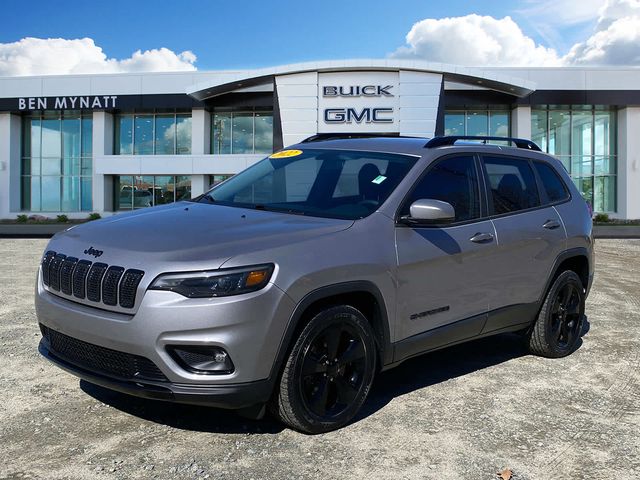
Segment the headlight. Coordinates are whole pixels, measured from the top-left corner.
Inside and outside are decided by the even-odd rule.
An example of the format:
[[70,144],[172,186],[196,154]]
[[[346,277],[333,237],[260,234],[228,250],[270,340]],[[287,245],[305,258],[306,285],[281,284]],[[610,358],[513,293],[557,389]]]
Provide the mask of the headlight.
[[233,269],[169,274],[162,274],[156,278],[148,289],[155,290],[166,290],[175,292],[189,298],[198,298],[217,297],[234,295],[256,291],[266,286],[272,274],[274,268],[272,264]]

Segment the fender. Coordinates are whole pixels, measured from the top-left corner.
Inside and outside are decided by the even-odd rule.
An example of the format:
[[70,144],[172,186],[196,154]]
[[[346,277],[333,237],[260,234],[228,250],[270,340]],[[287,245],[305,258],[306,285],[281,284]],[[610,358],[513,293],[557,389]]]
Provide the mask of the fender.
[[[573,257],[584,256],[587,260],[589,277],[593,272],[593,267],[590,253],[586,247],[575,247],[560,253],[556,258],[550,271],[546,281],[545,286],[538,301],[538,306],[540,308],[549,289],[556,272],[561,263],[568,259]],[[588,285],[587,290],[588,292]]]
[[320,300],[338,295],[359,292],[371,293],[376,299],[380,315],[378,319],[371,319],[375,324],[376,338],[380,351],[379,360],[382,367],[393,362],[393,349],[391,349],[389,324],[385,302],[381,293],[376,285],[368,281],[350,281],[342,283],[334,284],[321,287],[306,294],[296,306],[290,318],[279,346],[277,355],[269,377],[274,384],[280,372],[282,365],[294,339],[294,335],[298,328],[304,313],[309,306]]

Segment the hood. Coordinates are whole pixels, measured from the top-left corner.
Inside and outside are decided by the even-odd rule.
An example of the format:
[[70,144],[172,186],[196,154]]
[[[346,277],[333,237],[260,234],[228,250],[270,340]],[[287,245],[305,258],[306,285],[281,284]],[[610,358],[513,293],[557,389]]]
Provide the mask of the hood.
[[181,263],[180,268],[207,269],[219,268],[229,258],[245,253],[264,250],[347,229],[354,223],[350,220],[329,219],[190,202],[181,202],[176,204],[150,208],[122,214],[76,226],[54,236],[47,248],[70,256],[133,268],[162,268],[170,264]]

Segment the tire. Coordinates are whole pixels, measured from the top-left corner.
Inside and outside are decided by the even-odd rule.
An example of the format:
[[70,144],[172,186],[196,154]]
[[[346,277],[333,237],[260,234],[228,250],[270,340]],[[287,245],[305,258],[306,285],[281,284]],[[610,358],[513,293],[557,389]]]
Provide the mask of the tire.
[[316,434],[338,429],[353,419],[367,398],[376,371],[376,344],[371,326],[362,313],[353,307],[342,305],[328,308],[315,315],[299,335],[285,363],[279,384],[270,403],[270,411],[289,427],[305,433]]
[[555,280],[549,290],[529,336],[528,346],[531,353],[550,358],[558,358],[566,356],[574,352],[579,344],[585,309],[585,297],[584,288],[580,279],[574,271],[563,271]]

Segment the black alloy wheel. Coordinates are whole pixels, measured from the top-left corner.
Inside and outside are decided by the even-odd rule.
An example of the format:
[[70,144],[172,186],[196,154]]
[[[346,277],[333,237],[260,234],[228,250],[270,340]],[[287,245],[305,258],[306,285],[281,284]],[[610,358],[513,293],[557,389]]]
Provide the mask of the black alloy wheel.
[[560,348],[566,349],[573,344],[580,333],[578,330],[581,324],[580,297],[577,286],[572,283],[565,283],[557,293],[553,305],[551,312],[551,334]]
[[285,423],[293,428],[308,433],[320,433],[336,429],[346,424],[355,416],[367,397],[374,377],[376,362],[376,346],[371,326],[361,312],[350,306],[343,305],[328,308],[315,315],[302,331],[294,345],[284,367],[278,390],[275,394],[270,409]]
[[359,334],[350,324],[344,323],[331,325],[317,335],[305,349],[300,377],[302,397],[305,404],[310,411],[319,417],[336,416],[343,412],[352,404],[358,393],[366,376],[367,359],[365,346]]
[[541,309],[529,335],[529,349],[532,353],[547,357],[556,358],[562,357],[570,354],[577,348],[580,342],[585,308],[585,291],[582,282],[577,274],[572,271],[565,271],[557,276],[548,291]]

